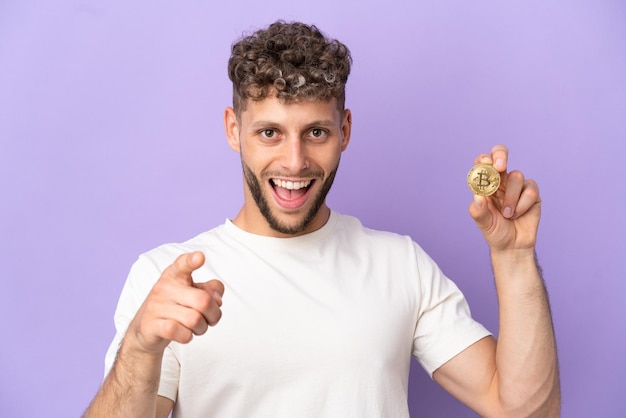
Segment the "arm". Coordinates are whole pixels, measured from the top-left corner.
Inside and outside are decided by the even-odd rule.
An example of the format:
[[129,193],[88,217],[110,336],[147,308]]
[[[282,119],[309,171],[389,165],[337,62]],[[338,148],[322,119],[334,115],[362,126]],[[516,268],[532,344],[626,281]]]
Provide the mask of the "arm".
[[539,222],[541,201],[536,183],[527,179],[519,172],[506,173],[508,150],[503,146],[495,146],[491,154],[479,156],[475,162],[492,163],[501,172],[502,182],[497,193],[487,198],[476,196],[469,210],[489,245],[499,304],[500,328],[498,342],[489,337],[479,341],[445,364],[434,373],[434,379],[453,395],[483,416],[528,417],[558,417],[560,413],[560,393],[556,345],[547,295],[535,254],[536,235]]
[[188,343],[194,335],[203,335],[209,327],[217,323],[221,316],[221,298],[224,288],[221,282],[214,280],[204,283],[193,283],[191,273],[204,263],[204,257],[201,252],[182,255],[169,267],[163,273],[132,320],[121,344],[115,363],[83,417],[167,417],[173,406],[173,401],[157,395],[160,378],[162,357],[164,350],[171,341]]

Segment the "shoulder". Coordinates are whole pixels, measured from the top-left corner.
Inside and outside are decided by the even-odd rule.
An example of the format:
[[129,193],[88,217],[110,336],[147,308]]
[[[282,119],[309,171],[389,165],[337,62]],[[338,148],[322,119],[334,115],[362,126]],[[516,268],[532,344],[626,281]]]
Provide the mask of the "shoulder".
[[378,243],[376,242],[399,245],[416,244],[410,236],[390,231],[374,229],[363,225],[361,221],[356,217],[338,213],[334,213],[337,218],[336,229],[339,234],[343,234],[352,238],[357,238],[365,240],[369,242]]
[[364,226],[360,220],[353,216],[336,213],[337,219],[336,228],[336,236],[343,240],[348,241],[350,245],[361,250],[368,249],[379,254],[385,254],[392,258],[403,257],[429,258],[420,246],[411,236],[390,231],[376,229]]

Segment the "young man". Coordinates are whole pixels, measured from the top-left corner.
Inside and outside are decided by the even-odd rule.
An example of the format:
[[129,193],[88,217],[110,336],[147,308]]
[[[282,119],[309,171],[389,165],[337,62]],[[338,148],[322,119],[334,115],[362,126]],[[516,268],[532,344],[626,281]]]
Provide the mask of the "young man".
[[438,383],[480,415],[503,417],[530,416],[554,417],[559,415],[560,396],[555,342],[547,298],[533,252],[541,209],[538,186],[519,172],[507,172],[507,148],[498,145],[474,161],[493,165],[502,175],[501,187],[495,195],[475,198],[468,210],[489,243],[500,305],[500,329],[498,342],[470,317],[468,307],[460,291],[411,238],[364,228],[357,219],[331,211],[325,200],[351,133],[351,111],[344,108],[345,86],[352,62],[347,48],[338,41],[325,38],[315,27],[294,23],[277,22],[233,45],[228,72],[233,84],[233,107],[225,110],[225,129],[230,146],[241,155],[244,181],[244,205],[235,218],[184,243],[165,245],[142,255],[133,266],[121,296],[115,318],[118,331],[107,356],[107,377],[85,415],[89,417],[165,417],[171,412],[180,417],[408,417],[407,390],[410,356],[415,356]]

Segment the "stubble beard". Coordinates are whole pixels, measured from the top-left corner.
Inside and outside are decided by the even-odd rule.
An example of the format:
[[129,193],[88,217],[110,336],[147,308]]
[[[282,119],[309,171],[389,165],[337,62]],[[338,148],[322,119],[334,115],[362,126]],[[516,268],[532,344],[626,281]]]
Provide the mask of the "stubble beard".
[[331,188],[339,165],[339,161],[324,182],[320,190],[314,198],[313,204],[300,222],[294,225],[287,225],[281,222],[271,211],[268,200],[263,194],[260,180],[246,164],[242,160],[242,164],[245,180],[252,196],[261,213],[269,225],[271,229],[280,233],[288,235],[295,235],[305,231],[315,218],[318,212],[324,203],[327,195]]

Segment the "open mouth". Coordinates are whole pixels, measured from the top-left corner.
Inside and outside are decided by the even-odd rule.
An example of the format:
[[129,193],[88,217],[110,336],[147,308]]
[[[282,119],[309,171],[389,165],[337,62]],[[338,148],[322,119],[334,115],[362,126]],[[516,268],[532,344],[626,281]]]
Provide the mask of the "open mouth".
[[314,180],[293,181],[273,178],[270,179],[270,183],[275,193],[279,200],[285,203],[289,203],[289,206],[296,206],[301,203],[310,189],[314,182]]

